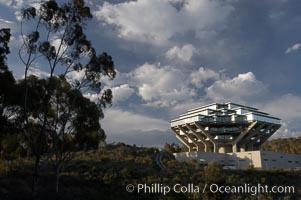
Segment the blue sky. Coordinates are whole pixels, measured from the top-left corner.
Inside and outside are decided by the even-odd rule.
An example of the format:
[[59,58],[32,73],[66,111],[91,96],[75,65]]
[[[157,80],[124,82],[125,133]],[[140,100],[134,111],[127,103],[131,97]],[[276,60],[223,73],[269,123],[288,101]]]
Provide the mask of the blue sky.
[[[107,134],[108,142],[117,141],[146,146],[157,146],[169,142],[178,142],[169,128],[169,121],[190,108],[214,102],[234,102],[256,107],[282,119],[282,128],[272,137],[294,137],[301,136],[301,89],[300,85],[301,63],[301,1],[295,0],[274,0],[252,1],[224,0],[144,0],[130,1],[116,0],[106,1],[88,0],[86,4],[91,7],[93,14],[93,20],[89,22],[86,30],[89,37],[99,52],[106,51],[113,57],[118,74],[114,81],[104,80],[104,86],[112,89],[114,97],[113,106],[105,111],[105,118],[101,122]],[[10,68],[17,77],[22,77],[23,68],[16,53],[20,43],[19,36],[20,29],[19,12],[22,7],[30,5],[37,6],[39,1],[35,0],[0,0],[0,27],[11,27],[13,34],[10,45],[12,52],[8,61]],[[37,74],[43,74],[43,70],[38,68],[32,71]],[[29,24],[26,29],[31,30]],[[85,95],[92,98],[92,94]]]

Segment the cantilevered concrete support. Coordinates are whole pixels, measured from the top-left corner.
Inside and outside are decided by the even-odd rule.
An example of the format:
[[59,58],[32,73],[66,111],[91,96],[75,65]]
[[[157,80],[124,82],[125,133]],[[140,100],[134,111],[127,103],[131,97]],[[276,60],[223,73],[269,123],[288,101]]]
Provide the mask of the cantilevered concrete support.
[[204,136],[203,138],[202,135],[194,129],[193,128],[191,125],[187,124],[185,124],[188,129],[199,139],[204,146],[203,152],[204,150],[204,152],[208,152],[211,150],[209,149],[212,145],[208,143],[208,142],[204,140]]
[[188,148],[189,152],[193,151],[193,145],[190,143],[189,142],[185,137],[184,135],[180,135],[180,133],[174,128],[172,128],[172,129],[176,135],[177,138]]
[[209,140],[213,145],[213,152],[219,153],[217,152],[219,152],[219,148],[220,144],[219,142],[215,141],[214,140],[210,134],[206,132],[202,126],[197,122],[194,123],[197,128],[200,129],[200,130]]
[[178,126],[178,129],[182,131],[184,134],[185,132],[185,134],[192,142],[195,146],[197,151],[201,151],[202,147],[197,141],[197,138],[195,138],[191,135],[190,134],[190,133],[180,126]]
[[270,124],[265,128],[261,132],[257,134],[256,139],[252,140],[254,141],[249,141],[248,144],[253,146],[253,150],[258,150],[263,143],[271,136],[280,128],[280,125]]
[[232,142],[230,143],[233,145],[232,148],[232,152],[235,152],[233,153],[237,152],[237,143],[241,141],[242,138],[246,136],[257,123],[257,121],[253,122],[252,124],[250,124],[248,128],[243,132]]

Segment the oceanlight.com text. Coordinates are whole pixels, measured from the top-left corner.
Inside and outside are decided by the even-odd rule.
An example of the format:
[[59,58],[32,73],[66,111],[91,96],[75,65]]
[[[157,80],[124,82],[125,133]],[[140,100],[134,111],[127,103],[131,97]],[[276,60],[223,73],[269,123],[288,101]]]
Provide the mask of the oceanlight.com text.
[[166,195],[171,192],[180,193],[211,193],[234,194],[246,194],[255,195],[261,193],[295,193],[295,186],[271,186],[259,184],[255,185],[245,183],[240,185],[230,185],[232,186],[213,184],[206,184],[202,186],[195,184],[189,184],[185,185],[177,184],[170,186],[158,183],[152,184],[137,184],[136,186],[132,184],[128,184],[126,187],[127,192],[136,192],[139,194],[156,194],[154,193]]

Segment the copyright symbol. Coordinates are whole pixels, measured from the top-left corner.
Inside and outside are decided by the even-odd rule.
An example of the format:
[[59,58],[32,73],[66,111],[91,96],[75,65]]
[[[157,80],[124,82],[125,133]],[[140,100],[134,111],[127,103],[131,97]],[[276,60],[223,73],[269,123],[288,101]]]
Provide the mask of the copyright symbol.
[[129,192],[133,192],[135,188],[136,187],[132,184],[128,184],[126,187],[126,191]]

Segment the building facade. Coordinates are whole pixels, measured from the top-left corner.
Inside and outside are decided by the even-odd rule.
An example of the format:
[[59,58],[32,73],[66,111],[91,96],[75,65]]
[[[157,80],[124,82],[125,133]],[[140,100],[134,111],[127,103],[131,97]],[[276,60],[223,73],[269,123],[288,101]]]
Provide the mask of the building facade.
[[[288,154],[283,156],[281,153],[259,151],[260,146],[281,127],[280,119],[272,116],[255,108],[229,102],[230,103],[215,103],[188,110],[187,113],[180,115],[178,119],[171,120],[171,128],[177,137],[187,148],[189,152],[174,154],[178,160],[183,161],[193,158],[202,164],[207,164],[214,161],[225,166],[231,166],[237,168],[243,168],[249,165],[252,165],[257,168],[270,168],[274,167],[285,168],[293,168],[300,167],[300,162],[301,156]],[[287,163],[283,160],[288,158]]]

